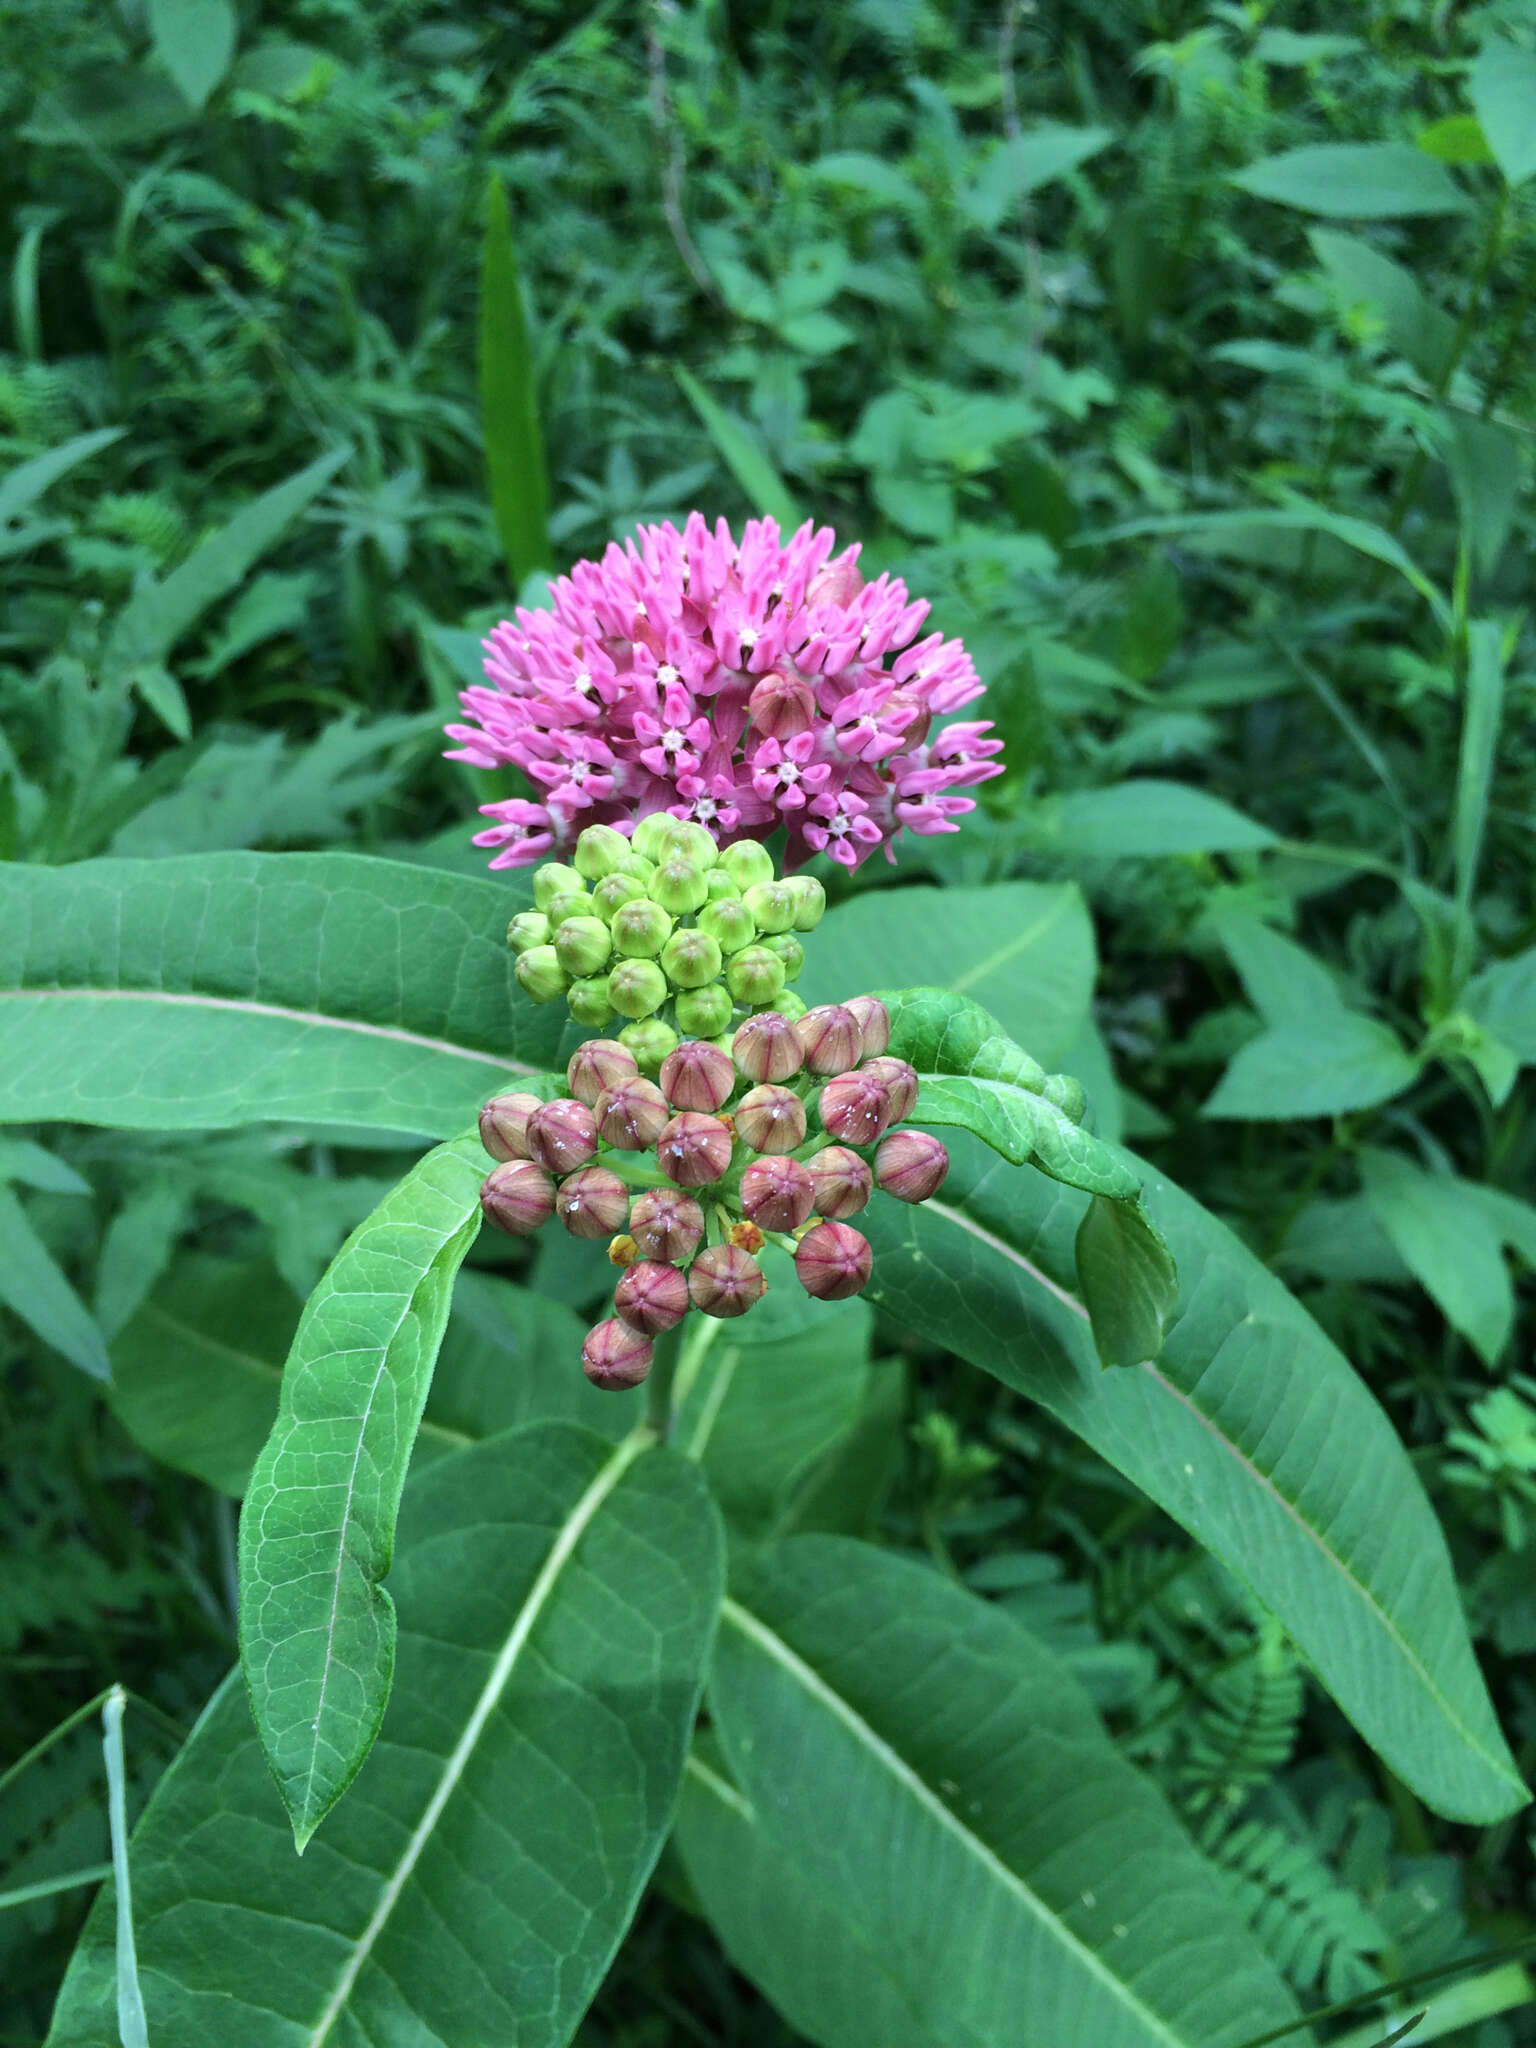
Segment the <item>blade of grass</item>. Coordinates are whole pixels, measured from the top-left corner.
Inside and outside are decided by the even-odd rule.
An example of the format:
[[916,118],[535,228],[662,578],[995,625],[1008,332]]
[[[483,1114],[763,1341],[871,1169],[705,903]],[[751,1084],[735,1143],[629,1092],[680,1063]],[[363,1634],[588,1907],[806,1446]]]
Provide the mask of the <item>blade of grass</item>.
[[1472,903],[1487,817],[1504,692],[1504,654],[1502,633],[1495,621],[1479,620],[1468,626],[1466,687],[1452,834],[1455,875],[1456,934],[1456,969],[1458,983],[1471,971],[1474,949]]
[[121,1685],[112,1686],[103,1708],[104,1752],[108,1783],[109,1821],[117,1914],[117,1993],[118,2027],[121,2048],[149,2048],[145,2010],[138,1975],[133,1926],[129,1866],[122,1722],[127,1696]]
[[530,344],[512,238],[510,211],[504,185],[493,172],[488,186],[481,278],[479,342],[479,370],[486,455],[494,514],[514,591],[530,571],[553,566],[548,533],[548,490]]
[[719,456],[752,505],[755,512],[772,516],[786,534],[799,526],[803,516],[794,497],[769,460],[731,416],[711,396],[687,367],[674,365],[674,376],[707,430]]

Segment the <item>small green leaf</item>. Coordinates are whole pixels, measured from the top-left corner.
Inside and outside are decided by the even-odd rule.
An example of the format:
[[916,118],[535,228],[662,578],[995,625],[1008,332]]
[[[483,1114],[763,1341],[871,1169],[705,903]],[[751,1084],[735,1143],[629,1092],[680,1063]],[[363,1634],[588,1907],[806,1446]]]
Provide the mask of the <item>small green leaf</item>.
[[110,1361],[100,1329],[38,1235],[11,1187],[0,1183],[0,1243],[5,1249],[0,1261],[0,1303],[82,1371],[102,1381],[111,1379]]
[[19,1181],[30,1187],[47,1192],[88,1195],[92,1193],[91,1185],[74,1169],[45,1147],[30,1140],[0,1137],[0,1181]]
[[960,210],[975,228],[988,235],[997,229],[1009,207],[1071,171],[1114,141],[1113,131],[1103,128],[1080,128],[1054,123],[1043,123],[1032,130],[1001,143],[972,180],[957,195]]
[[1483,45],[1472,67],[1470,81],[1472,103],[1490,148],[1509,186],[1518,186],[1536,174],[1536,127],[1531,114],[1536,104],[1536,52],[1493,35]]
[[1442,165],[1407,143],[1340,143],[1304,146],[1259,160],[1231,176],[1231,182],[1252,195],[1329,218],[1384,219],[1465,212],[1470,202]]
[[1448,115],[1430,124],[1420,131],[1416,139],[1418,148],[1443,163],[1451,165],[1485,165],[1493,163],[1495,159],[1481,124],[1473,115]]
[[1374,1106],[1401,1093],[1417,1079],[1418,1065],[1387,1025],[1342,1008],[1318,1013],[1313,1019],[1269,1028],[1240,1049],[1201,1112],[1206,1117],[1282,1121],[1303,1117],[1336,1115]]
[[1147,778],[1096,789],[1070,792],[1061,799],[1054,826],[1054,840],[1067,855],[1095,858],[1141,857],[1264,848],[1274,843],[1274,833],[1218,798],[1194,787]]
[[230,67],[237,41],[238,19],[230,0],[148,0],[148,19],[156,53],[189,105],[200,109]]
[[1380,316],[1389,345],[1433,381],[1444,375],[1456,345],[1456,322],[1421,290],[1411,271],[1393,261],[1364,239],[1333,230],[1313,229],[1308,238],[1345,310],[1364,303]]
[[705,427],[723,463],[744,494],[753,514],[773,517],[786,535],[800,526],[802,514],[795,498],[759,445],[732,415],[720,406],[691,371],[683,364],[674,364],[674,376]]
[[1079,1225],[1075,1247],[1077,1277],[1102,1365],[1132,1367],[1157,1358],[1162,1348],[1164,1330],[1178,1300],[1178,1275],[1167,1245],[1139,1206],[1094,1196]]
[[127,430],[121,427],[110,427],[75,436],[43,454],[11,468],[0,483],[0,530],[14,522],[57,480],[98,452],[120,440]]
[[513,589],[519,589],[526,576],[553,563],[548,534],[548,490],[534,366],[512,238],[510,208],[503,182],[494,172],[489,182],[480,285],[479,371],[486,454],[494,512]]
[[1476,976],[1465,992],[1465,1008],[1477,1022],[1510,1049],[1522,1064],[1536,1063],[1536,945],[1492,965]]
[[1465,1182],[1450,1174],[1431,1174],[1399,1155],[1365,1147],[1358,1157],[1365,1190],[1375,1216],[1408,1267],[1436,1301],[1449,1322],[1468,1340],[1487,1364],[1493,1367],[1507,1343],[1514,1320],[1514,1290],[1501,1252],[1499,1224]]

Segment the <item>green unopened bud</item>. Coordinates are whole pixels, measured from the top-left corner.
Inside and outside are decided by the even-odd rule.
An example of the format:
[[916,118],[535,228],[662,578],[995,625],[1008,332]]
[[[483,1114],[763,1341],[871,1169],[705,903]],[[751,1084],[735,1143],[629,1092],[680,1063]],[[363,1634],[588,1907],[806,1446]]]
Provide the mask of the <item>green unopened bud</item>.
[[709,899],[713,901],[737,897],[740,893],[738,886],[728,870],[718,865],[706,870],[705,879]]
[[761,942],[764,948],[780,959],[784,963],[786,981],[791,983],[797,979],[804,962],[804,950],[798,938],[791,931],[769,936]]
[[613,945],[620,955],[635,958],[655,958],[673,931],[673,919],[661,906],[649,897],[637,897],[619,907],[614,914],[610,927]]
[[555,930],[552,944],[564,972],[574,977],[594,975],[606,965],[611,951],[611,939],[608,927],[599,916],[581,915],[564,920]]
[[656,864],[642,855],[631,847],[619,871],[640,881],[643,886],[648,885]]
[[742,898],[733,897],[707,903],[698,914],[697,927],[717,941],[725,955],[730,955],[753,943],[757,936],[756,923]]
[[1080,1081],[1067,1074],[1048,1074],[1040,1090],[1041,1096],[1072,1122],[1080,1122],[1086,1108],[1085,1091]]
[[808,1007],[804,1000],[786,988],[775,1001],[775,1008],[791,1025],[805,1015]]
[[693,928],[675,931],[663,948],[660,956],[660,965],[674,987],[683,990],[694,989],[715,981],[721,971],[722,955],[718,943],[706,933]]
[[659,866],[651,884],[652,898],[674,915],[691,913],[702,907],[708,899],[705,871],[686,859],[673,857]]
[[678,1043],[678,1033],[661,1020],[651,1017],[628,1025],[619,1032],[620,1042],[630,1051],[644,1074],[655,1074]]
[[773,1002],[784,988],[786,977],[784,963],[760,944],[740,950],[730,961],[726,971],[727,986],[738,1002],[751,1007]]
[[791,879],[789,885],[796,893],[796,911],[793,928],[797,933],[807,933],[814,930],[820,922],[826,910],[826,895],[822,883],[813,876],[800,875]]
[[593,913],[609,921],[621,906],[644,895],[644,885],[638,878],[626,872],[617,872],[607,876],[597,883],[592,893]]
[[507,943],[515,955],[521,955],[534,947],[549,944],[551,929],[547,917],[540,911],[525,911],[513,916],[507,927]]
[[576,869],[561,863],[551,862],[540,865],[535,871],[533,878],[534,899],[537,908],[547,911],[550,898],[560,891],[574,887],[585,893],[585,885]]
[[777,935],[793,930],[797,909],[797,893],[792,883],[776,880],[752,885],[745,891],[743,899],[762,933]]
[[636,824],[632,840],[633,851],[654,863],[659,863],[669,857],[674,844],[673,834],[680,821],[672,818],[668,812],[658,811],[643,818]]
[[629,841],[610,826],[596,824],[585,828],[578,836],[574,853],[574,866],[578,874],[594,883],[620,870],[630,851]]
[[719,856],[719,864],[732,875],[743,892],[753,885],[770,881],[774,878],[773,860],[762,843],[754,840],[741,840],[724,849]]
[[680,1029],[691,1038],[713,1039],[726,1030],[731,1020],[733,1005],[728,991],[716,981],[709,985],[685,990],[676,997],[675,1012]]
[[608,976],[602,975],[574,981],[567,992],[567,1000],[572,1017],[585,1028],[601,1028],[611,1021],[614,1013],[608,997]]
[[534,1003],[552,1002],[565,994],[569,981],[551,944],[532,948],[518,957],[515,967],[517,982]]
[[545,906],[545,913],[553,931],[569,918],[592,915],[593,908],[592,899],[583,885],[560,888],[550,895]]
[[653,959],[627,958],[619,962],[610,973],[607,984],[608,1000],[613,1010],[632,1019],[647,1017],[664,1003],[669,993],[666,977]]

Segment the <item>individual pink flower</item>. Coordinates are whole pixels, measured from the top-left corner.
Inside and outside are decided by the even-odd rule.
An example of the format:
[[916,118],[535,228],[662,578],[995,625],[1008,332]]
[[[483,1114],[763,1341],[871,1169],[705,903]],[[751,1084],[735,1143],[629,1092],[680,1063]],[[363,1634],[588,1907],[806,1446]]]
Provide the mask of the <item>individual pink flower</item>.
[[771,519],[748,521],[738,542],[727,525],[692,513],[684,526],[648,526],[552,583],[550,611],[519,610],[486,639],[485,681],[462,692],[465,721],[448,727],[453,757],[484,768],[514,765],[535,791],[483,807],[492,824],[475,836],[499,869],[564,854],[584,825],[601,821],[623,830],[660,809],[707,824],[723,844],[787,829],[786,867],[792,870],[821,850],[851,869],[902,833],[950,832],[975,799],[960,793],[1001,772],[1001,743],[986,722],[936,723],[983,692],[964,645],[935,632],[918,639],[929,608],[894,577],[862,578],[856,545],[835,556],[832,530],[807,523],[786,539]]

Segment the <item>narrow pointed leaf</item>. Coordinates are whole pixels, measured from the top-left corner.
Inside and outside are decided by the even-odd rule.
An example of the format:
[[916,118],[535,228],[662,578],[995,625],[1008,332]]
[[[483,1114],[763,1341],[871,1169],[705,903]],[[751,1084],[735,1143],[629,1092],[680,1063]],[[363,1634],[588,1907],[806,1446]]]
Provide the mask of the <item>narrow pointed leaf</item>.
[[480,286],[479,371],[486,454],[494,513],[514,590],[530,572],[552,564],[547,527],[548,493],[533,362],[512,238],[510,210],[503,182],[494,173],[489,183]]
[[121,439],[127,430],[122,427],[109,427],[74,436],[43,454],[12,467],[0,481],[0,530],[16,520],[59,478],[103,449]]
[[253,1715],[301,1848],[358,1770],[376,1734],[388,1697],[395,1655],[395,1607],[380,1583],[390,1566],[400,1495],[448,1315],[454,1278],[479,1226],[478,1192],[486,1164],[477,1139],[468,1139],[430,1152],[345,1243],[306,1305],[285,1367],[277,1421],[253,1472],[240,1524],[240,1642]]
[[[399,1674],[383,1736],[352,1790],[301,1860],[295,1856],[237,1676],[222,1687],[156,1792],[131,1842],[138,1957],[153,2048],[359,2048],[362,2043],[517,2043],[519,2048],[563,2048],[611,1961],[669,1824],[721,1593],[722,1545],[718,1520],[697,1469],[636,1433],[617,1447],[571,1424],[544,1424],[504,1434],[442,1461],[409,1490],[394,1581],[401,1613]],[[98,2048],[112,2037],[113,1953],[110,1899],[89,1917],[56,2009],[49,2048]]]
[[678,383],[698,415],[723,463],[746,497],[754,516],[771,515],[786,535],[800,525],[802,516],[797,501],[759,445],[729,412],[718,403],[689,369],[677,363],[673,370]]
[[12,1188],[0,1182],[0,1304],[89,1376],[103,1380],[110,1379],[110,1362],[100,1328],[37,1233]]

